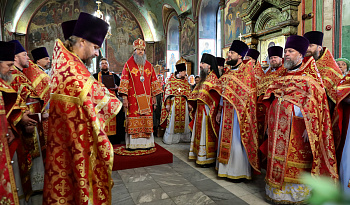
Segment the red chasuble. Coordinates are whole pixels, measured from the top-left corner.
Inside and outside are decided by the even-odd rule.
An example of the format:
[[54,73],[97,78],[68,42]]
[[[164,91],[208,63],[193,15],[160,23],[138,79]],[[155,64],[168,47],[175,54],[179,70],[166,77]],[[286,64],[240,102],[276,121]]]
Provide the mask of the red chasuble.
[[53,73],[51,82],[52,90],[50,106],[49,126],[50,130],[48,138],[47,154],[46,158],[44,186],[43,203],[48,205],[57,204],[111,204],[111,193],[112,183],[111,174],[113,163],[113,148],[104,130],[104,126],[118,113],[122,106],[120,102],[114,95],[110,94],[106,88],[101,86],[91,75],[80,58],[66,49],[60,40],[56,40],[54,48],[52,68]]
[[[189,97],[191,93],[191,89],[190,85],[186,79],[178,79],[173,75],[171,75],[171,76],[168,80],[166,85],[163,99],[161,115],[160,124],[162,127],[166,127],[167,122],[170,118],[171,113],[166,111],[166,105],[169,104],[171,108],[172,107],[172,103],[175,103],[175,113],[174,133],[183,133],[185,129],[186,109],[186,100],[190,98]],[[171,103],[170,97],[171,98],[175,97],[174,101],[172,102]]]
[[44,101],[44,105],[42,107],[42,113],[45,109],[45,108],[49,102],[50,98],[50,77],[46,73],[30,60],[29,61],[29,67],[23,69],[23,72],[27,78],[31,81],[31,85],[34,89],[37,95]]
[[[269,110],[268,111],[268,129],[269,134],[268,143],[268,157],[266,181],[270,186],[281,189],[283,182],[300,183],[299,178],[302,172],[310,172],[315,176],[325,175],[336,179],[338,178],[334,142],[331,126],[331,121],[326,93],[324,88],[313,57],[305,57],[301,66],[298,70],[288,72],[282,77],[276,79],[266,92],[264,99]],[[294,111],[294,105],[298,106],[302,112],[303,118],[292,115]],[[309,142],[304,142],[302,135],[305,128],[308,134]],[[273,93],[275,98],[271,99]]]
[[[207,158],[216,158],[217,142],[217,138],[219,130],[219,124],[215,121],[217,112],[217,108],[219,104],[220,98],[213,98],[209,93],[210,89],[217,83],[218,79],[214,72],[210,72],[206,79],[202,84],[198,84],[194,89],[189,97],[188,102],[193,108],[191,115],[192,120],[189,126],[192,131],[195,132],[194,143],[193,151],[198,155],[199,148],[200,144],[202,121],[203,117],[203,111],[205,111],[205,104],[210,108],[210,113],[207,113],[208,118],[207,121],[207,130],[205,134],[206,138],[206,148]],[[197,129],[193,130],[193,123],[196,123],[195,128]]]
[[6,134],[8,133],[8,129],[5,104],[3,98],[3,93],[12,93],[16,95],[15,91],[8,87],[4,81],[0,79],[0,135],[0,176],[1,180],[0,189],[0,203],[2,204],[15,205],[19,204],[14,175],[11,163],[12,157],[8,143],[8,140]]
[[259,61],[256,61],[256,63],[253,67],[253,71],[257,86],[259,83],[260,85],[260,81],[264,78],[265,74],[263,70]]
[[[26,200],[28,200],[33,193],[31,189],[30,171],[32,164],[32,159],[40,156],[40,152],[39,148],[38,144],[37,132],[30,134],[26,133],[20,129],[15,129],[16,133],[15,133],[20,139],[20,144],[17,149],[16,148],[19,163],[21,179],[23,189]],[[42,102],[32,85],[31,81],[24,75],[24,73],[14,66],[15,69],[12,73],[12,80],[10,84],[12,88],[16,91],[18,96],[22,99],[19,105],[24,110],[28,110],[33,113],[40,113],[42,109]],[[41,145],[45,145],[45,139],[42,130],[42,126],[39,124],[37,125],[40,143]],[[40,148],[45,148],[45,146],[41,146]],[[42,152],[44,158],[45,152]]]
[[257,85],[257,94],[258,98],[257,103],[257,115],[258,127],[259,145],[261,145],[265,139],[264,140],[265,134],[265,122],[267,107],[264,105],[263,100],[264,95],[266,91],[271,84],[276,78],[281,77],[283,76],[286,71],[286,69],[282,66],[277,69],[273,73],[270,68],[265,74],[263,78],[261,79]]
[[[116,118],[112,118],[106,126],[105,129],[106,134],[109,135],[115,135],[117,131],[116,128]],[[101,70],[98,74],[98,82],[100,82],[102,86],[102,76]],[[108,89],[110,93],[114,94],[115,92],[109,89]],[[110,71],[109,74],[110,75],[114,76],[113,75]]]
[[341,71],[338,66],[332,55],[328,49],[324,47],[324,51],[322,56],[316,61],[316,65],[322,78],[322,80],[328,96],[336,105],[337,102],[337,87],[338,83],[342,80],[343,76]]
[[[40,113],[42,113],[45,111],[46,107],[49,103],[50,99],[50,95],[51,91],[50,86],[50,80],[51,80],[48,74],[47,74],[40,68],[30,60],[29,61],[29,67],[23,69],[23,72],[27,78],[31,81],[31,85],[37,94],[43,102],[43,105],[41,110]],[[43,130],[41,131],[44,133],[39,133],[42,135],[41,146],[42,153],[43,157],[44,162],[45,161],[46,151],[46,141],[48,134],[48,120],[46,120],[38,123],[39,131]]]
[[[334,127],[333,131],[335,131],[338,135],[334,134],[335,138],[337,136],[335,139],[336,149],[338,162],[340,162],[347,133],[349,123],[350,111],[350,106],[346,103],[343,101],[347,98],[349,98],[350,92],[350,73],[348,73],[340,82],[338,85],[337,90],[337,102],[335,115],[334,119]],[[349,186],[350,188],[350,184],[349,182]]]
[[[153,132],[153,113],[152,98],[159,94],[163,92],[154,70],[150,62],[146,61],[143,71],[145,72],[141,72],[138,66],[135,62],[132,55],[126,63],[122,72],[121,81],[119,89],[119,95],[126,95],[128,100],[127,121],[126,132],[131,135],[133,135],[133,138],[149,138]],[[144,76],[144,80],[142,83],[139,77]]]
[[220,163],[227,164],[230,157],[233,127],[233,118],[234,110],[236,110],[237,115],[240,126],[241,140],[247,154],[248,159],[251,165],[256,171],[260,172],[260,166],[258,154],[258,134],[256,112],[256,101],[257,97],[256,92],[256,83],[253,69],[252,61],[243,61],[237,70],[231,70],[221,77],[211,93],[216,98],[215,96],[222,96],[223,100],[223,113],[221,138],[219,144],[220,148],[220,152],[218,156],[218,160]]

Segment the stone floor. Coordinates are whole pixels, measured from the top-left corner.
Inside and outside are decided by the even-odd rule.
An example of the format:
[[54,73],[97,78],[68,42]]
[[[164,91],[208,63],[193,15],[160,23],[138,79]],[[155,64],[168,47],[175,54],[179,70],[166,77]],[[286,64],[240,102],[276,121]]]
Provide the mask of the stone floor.
[[218,178],[214,167],[208,168],[201,168],[195,165],[195,162],[188,160],[189,143],[184,143],[169,145],[165,145],[160,138],[156,138],[155,141],[169,151],[173,153],[174,157],[173,163],[125,170],[113,171],[112,176],[115,185],[112,190],[112,204],[121,205],[133,205],[137,204],[148,205],[188,205],[217,204],[223,205],[230,204],[241,205],[248,204],[261,205],[268,204],[264,199],[264,181],[262,175],[254,178],[253,180],[239,183],[235,183],[226,179]]

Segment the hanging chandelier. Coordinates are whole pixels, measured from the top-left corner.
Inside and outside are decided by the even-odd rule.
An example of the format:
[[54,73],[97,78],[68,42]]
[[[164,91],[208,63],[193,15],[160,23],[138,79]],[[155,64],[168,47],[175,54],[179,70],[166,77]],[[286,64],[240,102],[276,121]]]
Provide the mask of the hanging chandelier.
[[[96,10],[94,14],[93,14],[94,16],[103,20],[109,25],[108,30],[106,36],[107,40],[108,39],[112,36],[110,22],[110,18],[107,14],[106,18],[105,16],[101,10],[100,9],[101,1],[96,1],[97,5],[97,12]],[[106,15],[107,13],[107,8],[106,10]]]

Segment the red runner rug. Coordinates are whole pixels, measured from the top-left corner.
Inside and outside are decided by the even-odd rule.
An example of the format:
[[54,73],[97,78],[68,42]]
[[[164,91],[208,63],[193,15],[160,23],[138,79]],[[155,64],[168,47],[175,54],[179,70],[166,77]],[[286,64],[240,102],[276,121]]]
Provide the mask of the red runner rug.
[[[156,143],[155,144],[156,151],[154,153],[136,156],[130,156],[114,154],[114,158],[113,171],[118,170],[128,169],[155,165],[171,163],[173,162],[173,157],[172,153],[171,153]],[[121,146],[126,146],[122,144],[117,144],[119,145],[113,145],[114,149]]]

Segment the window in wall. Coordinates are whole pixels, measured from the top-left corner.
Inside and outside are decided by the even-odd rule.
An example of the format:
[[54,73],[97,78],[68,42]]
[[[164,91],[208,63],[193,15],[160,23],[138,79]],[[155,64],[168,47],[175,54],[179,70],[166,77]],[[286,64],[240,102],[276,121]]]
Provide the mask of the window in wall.
[[174,15],[170,20],[168,25],[167,36],[167,69],[169,69],[169,72],[167,72],[166,77],[170,77],[171,73],[175,72],[176,68],[175,67],[176,63],[179,59],[179,22],[177,16]]
[[216,41],[217,48],[216,49],[216,55],[217,57],[221,57],[222,56],[221,53],[221,48],[222,50],[221,45],[222,45],[221,38],[221,11],[218,7],[217,16],[217,20]]
[[[198,73],[200,72],[200,68],[199,67],[201,58],[202,58],[203,53],[207,53],[211,54],[215,56],[217,55],[217,50],[216,46],[217,42],[217,30],[219,30],[217,24],[218,20],[219,0],[203,0],[200,7],[199,18],[198,17],[199,22],[198,31],[199,29],[198,42]],[[217,47],[221,47],[220,45]]]

